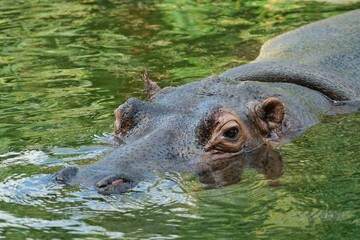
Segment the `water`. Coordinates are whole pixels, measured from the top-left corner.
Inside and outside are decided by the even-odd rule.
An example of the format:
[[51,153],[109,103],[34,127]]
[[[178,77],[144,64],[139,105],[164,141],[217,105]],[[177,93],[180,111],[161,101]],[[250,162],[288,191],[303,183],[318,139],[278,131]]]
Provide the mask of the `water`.
[[272,37],[306,23],[360,7],[359,3],[334,4],[330,2],[292,1],[150,1],[102,0],[60,1],[40,0],[1,0],[0,6],[0,236],[9,239],[19,239],[168,238],[241,238],[308,239],[312,238],[353,239],[360,235],[360,200],[359,114],[328,118],[291,143],[280,148],[285,166],[284,175],[274,184],[252,170],[245,171],[241,183],[218,189],[201,191],[201,185],[196,179],[181,173],[169,173],[158,177],[157,182],[143,182],[134,192],[122,195],[102,196],[92,189],[66,188],[53,182],[53,174],[65,166],[73,164],[85,164],[98,160],[113,148],[111,137],[113,118],[112,111],[129,97],[144,98],[141,75],[145,69],[162,86],[175,86],[200,79],[250,61],[256,57],[262,43]]

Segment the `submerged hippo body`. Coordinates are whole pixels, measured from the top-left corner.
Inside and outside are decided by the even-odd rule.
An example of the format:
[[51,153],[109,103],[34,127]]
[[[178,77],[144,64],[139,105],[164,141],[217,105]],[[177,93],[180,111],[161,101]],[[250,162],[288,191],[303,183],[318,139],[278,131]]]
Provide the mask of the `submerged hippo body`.
[[318,122],[320,116],[355,111],[360,97],[360,9],[348,13],[310,24],[285,34],[265,43],[258,58],[252,63],[231,69],[218,76],[214,76],[178,87],[161,89],[145,76],[150,102],[144,102],[133,98],[129,99],[116,110],[115,134],[121,143],[111,154],[96,163],[79,168],[65,168],[56,177],[58,181],[70,185],[96,186],[100,193],[107,194],[126,191],[140,181],[152,179],[159,172],[188,172],[198,174],[203,182],[224,185],[239,181],[242,169],[247,166],[252,167],[265,174],[266,178],[275,178],[280,176],[282,171],[282,162],[279,154],[270,148],[274,144],[287,141]]

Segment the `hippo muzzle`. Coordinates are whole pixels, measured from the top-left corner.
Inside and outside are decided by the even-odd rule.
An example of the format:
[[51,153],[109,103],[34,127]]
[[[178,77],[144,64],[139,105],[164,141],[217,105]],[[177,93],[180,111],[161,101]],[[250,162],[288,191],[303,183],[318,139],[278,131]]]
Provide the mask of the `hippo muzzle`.
[[88,186],[90,185],[95,186],[99,194],[107,195],[117,193],[122,193],[134,187],[137,184],[129,178],[119,174],[114,173],[112,174],[108,171],[100,173],[96,172],[88,171],[86,175],[79,174],[79,168],[75,167],[68,167],[59,172],[55,178],[58,183],[69,185],[82,185],[86,182]]

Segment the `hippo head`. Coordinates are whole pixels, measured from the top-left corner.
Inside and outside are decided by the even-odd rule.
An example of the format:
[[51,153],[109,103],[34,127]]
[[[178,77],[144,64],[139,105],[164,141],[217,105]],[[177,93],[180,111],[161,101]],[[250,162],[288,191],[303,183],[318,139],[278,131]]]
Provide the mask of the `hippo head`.
[[[247,166],[253,167],[270,178],[281,175],[281,159],[279,154],[270,148],[267,142],[274,138],[274,132],[280,128],[284,115],[284,107],[280,100],[270,97],[261,102],[251,101],[241,110],[219,104],[208,104],[209,108],[198,104],[187,107],[168,104],[162,104],[163,100],[144,102],[134,98],[129,99],[115,110],[115,122],[114,127],[115,137],[120,144],[112,153],[95,163],[79,168],[66,168],[59,173],[56,178],[58,182],[70,185],[97,186],[99,193],[106,194],[123,192],[136,185],[139,181],[148,180],[162,172],[189,172],[199,175],[201,180],[206,183],[214,186],[225,185],[239,181],[242,169]],[[163,94],[171,96],[167,92]],[[192,103],[197,102],[194,98]],[[170,102],[171,98],[165,101]]]

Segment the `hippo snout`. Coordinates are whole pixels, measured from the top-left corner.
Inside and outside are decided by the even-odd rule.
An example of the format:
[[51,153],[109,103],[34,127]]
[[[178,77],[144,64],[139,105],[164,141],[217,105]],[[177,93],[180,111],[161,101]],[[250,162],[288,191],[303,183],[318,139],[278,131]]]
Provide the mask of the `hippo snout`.
[[58,183],[72,186],[80,184],[86,182],[88,187],[91,186],[95,186],[99,194],[108,195],[118,193],[123,193],[132,188],[137,184],[133,181],[128,177],[124,175],[116,174],[111,174],[107,173],[107,175],[103,174],[95,175],[97,174],[84,174],[84,172],[79,171],[79,168],[75,167],[67,167],[62,170],[56,175],[55,179]]
[[58,183],[65,184],[69,184],[73,178],[77,175],[79,169],[75,167],[68,167],[66,168],[65,168],[58,173],[57,174],[55,178],[55,179]]
[[95,185],[97,187],[98,193],[105,195],[108,195],[116,193],[123,193],[132,188],[134,184],[130,179],[117,175],[113,176],[110,176],[103,179],[97,182]]

